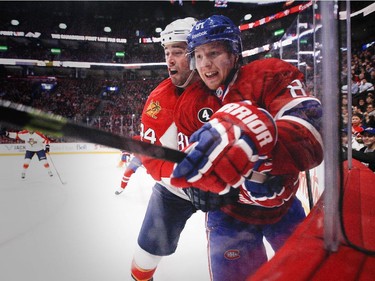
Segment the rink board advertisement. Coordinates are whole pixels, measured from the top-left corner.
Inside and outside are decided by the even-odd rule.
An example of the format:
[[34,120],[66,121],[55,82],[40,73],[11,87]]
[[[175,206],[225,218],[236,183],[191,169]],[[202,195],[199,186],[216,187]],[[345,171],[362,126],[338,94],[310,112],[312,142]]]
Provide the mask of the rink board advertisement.
[[[51,154],[69,154],[74,153],[72,154],[81,153],[119,153],[120,150],[112,148],[107,147],[102,145],[90,143],[51,143],[50,148]],[[25,146],[22,142],[18,144],[0,144],[0,156],[4,156],[24,154],[25,150]]]

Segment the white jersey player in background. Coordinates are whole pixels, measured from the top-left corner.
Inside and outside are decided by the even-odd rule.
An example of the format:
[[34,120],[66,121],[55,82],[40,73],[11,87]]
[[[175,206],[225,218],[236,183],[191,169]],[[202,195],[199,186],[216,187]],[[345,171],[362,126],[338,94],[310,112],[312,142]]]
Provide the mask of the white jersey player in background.
[[50,166],[47,159],[46,153],[49,153],[50,145],[49,146],[50,141],[46,136],[39,132],[24,130],[17,132],[9,132],[2,129],[1,134],[13,139],[25,141],[26,150],[23,164],[23,168],[21,176],[23,180],[26,176],[26,172],[29,167],[31,160],[35,154],[37,155],[39,160],[43,165],[46,170],[47,168],[48,175],[52,177],[53,175],[52,170],[51,172]]

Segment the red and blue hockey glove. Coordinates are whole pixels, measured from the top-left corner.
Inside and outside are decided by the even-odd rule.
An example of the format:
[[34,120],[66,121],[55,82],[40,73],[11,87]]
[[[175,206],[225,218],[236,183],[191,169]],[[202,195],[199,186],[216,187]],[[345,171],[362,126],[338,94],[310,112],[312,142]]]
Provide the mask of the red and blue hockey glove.
[[188,153],[184,160],[175,166],[172,177],[172,184],[176,186],[183,187],[193,186],[208,191],[223,194],[229,191],[230,186],[237,187],[241,185],[247,176],[249,176],[255,163],[258,159],[258,155],[266,155],[270,153],[274,146],[277,138],[277,130],[275,124],[271,115],[263,109],[257,107],[248,102],[239,102],[225,105],[212,116],[209,122],[191,136],[190,141],[191,145],[184,151]]
[[267,208],[271,208],[278,207],[282,205],[289,200],[292,194],[287,192],[283,184],[283,180],[282,176],[272,176],[267,174],[272,170],[272,162],[270,161],[260,159],[255,165],[251,175],[244,182],[240,187],[239,202],[243,204],[255,205]]

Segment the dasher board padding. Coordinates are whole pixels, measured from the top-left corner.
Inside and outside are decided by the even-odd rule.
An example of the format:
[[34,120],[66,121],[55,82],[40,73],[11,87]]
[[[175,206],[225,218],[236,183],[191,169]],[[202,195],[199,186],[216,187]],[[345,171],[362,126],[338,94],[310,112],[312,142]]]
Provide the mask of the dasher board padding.
[[[255,274],[247,279],[249,281],[280,280],[351,280],[374,280],[375,272],[375,174],[358,161],[353,160],[351,169],[349,171],[347,161],[344,162],[342,212],[345,232],[351,244],[357,245],[352,248],[344,238],[340,239],[339,247],[337,252],[331,252],[324,249],[324,194],[305,220],[301,223],[292,236],[270,261],[262,266]],[[371,251],[360,251],[361,248]]]

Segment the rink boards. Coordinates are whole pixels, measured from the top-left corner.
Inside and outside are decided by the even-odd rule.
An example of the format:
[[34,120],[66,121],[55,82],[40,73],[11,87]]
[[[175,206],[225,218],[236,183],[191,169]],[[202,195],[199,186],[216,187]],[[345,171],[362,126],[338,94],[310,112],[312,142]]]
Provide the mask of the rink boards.
[[[80,142],[73,142],[69,143],[50,143],[51,148],[50,150],[52,155],[55,154],[90,154],[113,153],[120,153],[119,149],[112,148],[97,144]],[[315,168],[309,171],[311,192],[314,204],[318,201],[324,189],[324,163]],[[300,187],[297,193],[298,198],[300,198],[303,204],[306,213],[308,213],[310,209],[309,204],[308,187],[306,173],[302,172],[300,175]],[[0,144],[0,156],[4,156],[19,155],[25,152],[25,144]]]

